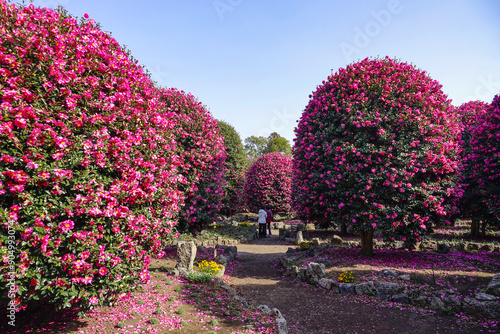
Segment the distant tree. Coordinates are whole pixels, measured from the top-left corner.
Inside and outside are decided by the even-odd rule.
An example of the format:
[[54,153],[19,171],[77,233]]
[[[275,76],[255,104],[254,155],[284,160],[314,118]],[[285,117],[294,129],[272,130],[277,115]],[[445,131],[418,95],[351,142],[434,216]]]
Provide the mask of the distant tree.
[[272,153],[276,152],[291,156],[292,151],[291,146],[288,140],[275,132],[273,132],[268,138],[267,146],[264,150],[264,154]]
[[224,144],[226,147],[226,152],[227,156],[225,161],[225,165],[227,169],[226,176],[225,196],[222,202],[221,214],[230,215],[236,212],[243,211],[245,208],[245,202],[243,198],[243,191],[247,160],[246,153],[239,134],[228,122],[218,120],[218,125],[221,133],[224,138]]
[[262,136],[250,136],[245,139],[244,143],[244,147],[246,151],[248,157],[255,158],[257,158],[263,155],[268,143],[268,139]]

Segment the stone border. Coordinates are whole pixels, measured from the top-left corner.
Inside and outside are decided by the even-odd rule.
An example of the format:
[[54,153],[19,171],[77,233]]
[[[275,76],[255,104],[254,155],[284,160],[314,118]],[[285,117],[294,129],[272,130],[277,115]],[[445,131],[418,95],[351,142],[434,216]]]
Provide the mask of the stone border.
[[[447,253],[450,251],[477,251],[500,252],[500,244],[488,243],[485,244],[481,243],[465,241],[463,242],[452,242],[428,240],[424,240],[415,245],[415,250],[433,250],[442,253]],[[292,244],[298,244],[298,240],[302,235],[302,231],[293,229],[288,226],[285,228],[280,228],[280,223],[275,223],[275,227],[279,228],[279,238],[289,242]],[[400,249],[404,250],[408,248],[403,241],[387,242],[374,240],[373,249]],[[334,235],[330,243],[339,247],[346,248],[361,248],[360,241],[348,240],[344,240],[337,235]],[[319,238],[312,238],[313,245],[318,245],[322,243]]]
[[[394,302],[413,305],[417,307],[428,308],[439,313],[462,312],[473,315],[480,315],[492,320],[500,320],[500,274],[494,275],[485,293],[477,293],[474,298],[460,295],[454,291],[445,289],[436,291],[430,294],[421,294],[407,289],[405,285],[393,282],[371,281],[357,284],[349,283],[340,283],[335,280],[325,278],[325,265],[321,263],[309,263],[306,268],[299,268],[291,264],[297,257],[293,248],[289,248],[286,254],[280,257],[279,263],[285,270],[285,275],[303,282],[342,294],[350,294],[374,296],[377,300]],[[381,278],[391,278],[408,282],[412,279],[409,274],[404,274],[388,269],[379,271]]]

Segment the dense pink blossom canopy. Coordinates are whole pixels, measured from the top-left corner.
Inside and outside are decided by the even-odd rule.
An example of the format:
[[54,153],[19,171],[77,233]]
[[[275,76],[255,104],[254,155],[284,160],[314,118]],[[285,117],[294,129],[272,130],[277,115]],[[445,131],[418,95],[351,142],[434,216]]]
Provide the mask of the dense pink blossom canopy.
[[387,58],[373,60],[367,59],[340,69],[320,85],[312,95],[295,131],[293,196],[295,209],[303,218],[328,223],[347,223],[354,231],[380,229],[388,239],[401,238],[410,242],[417,240],[431,222],[444,218],[453,210],[446,198],[455,196],[457,191],[454,181],[457,168],[458,137],[460,129],[454,110],[438,82],[432,79],[424,72],[406,63]]
[[290,213],[291,205],[292,160],[289,156],[279,153],[270,153],[262,156],[250,167],[246,174],[245,193],[249,210],[257,212],[260,206],[265,205],[270,206],[271,210],[278,213]]

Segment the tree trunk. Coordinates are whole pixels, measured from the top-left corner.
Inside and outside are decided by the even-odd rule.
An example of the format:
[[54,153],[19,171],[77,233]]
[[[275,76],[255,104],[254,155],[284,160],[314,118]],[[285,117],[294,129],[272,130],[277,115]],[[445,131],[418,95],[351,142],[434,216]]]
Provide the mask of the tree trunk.
[[472,218],[471,225],[471,236],[473,237],[477,237],[479,234],[479,223],[480,223],[479,219],[475,218]]
[[341,229],[340,234],[343,235],[347,235],[347,226],[344,220],[343,222],[342,220],[341,225]]
[[361,255],[366,256],[373,256],[373,231],[372,229],[369,231],[362,231],[360,232],[361,244]]
[[482,221],[481,226],[481,231],[480,233],[481,237],[485,237],[486,235],[486,226],[488,225],[489,221],[486,219]]

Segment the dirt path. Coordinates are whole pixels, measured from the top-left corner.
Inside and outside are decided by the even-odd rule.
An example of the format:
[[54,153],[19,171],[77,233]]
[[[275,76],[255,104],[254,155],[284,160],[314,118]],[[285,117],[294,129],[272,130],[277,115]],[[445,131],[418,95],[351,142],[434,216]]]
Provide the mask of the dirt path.
[[407,333],[438,334],[472,333],[487,333],[488,331],[478,325],[458,323],[457,318],[449,316],[427,315],[421,315],[415,311],[405,310],[398,307],[383,307],[387,304],[377,302],[374,298],[348,296],[330,292],[288,279],[279,272],[277,266],[278,258],[291,246],[279,241],[276,235],[278,231],[273,231],[274,237],[255,240],[251,243],[238,245],[238,256],[236,273],[229,283],[251,304],[255,306],[265,304],[272,308],[278,308],[286,319],[290,334],[301,333],[312,333],[316,334],[327,333],[340,333],[344,334],[365,333],[402,334]]

